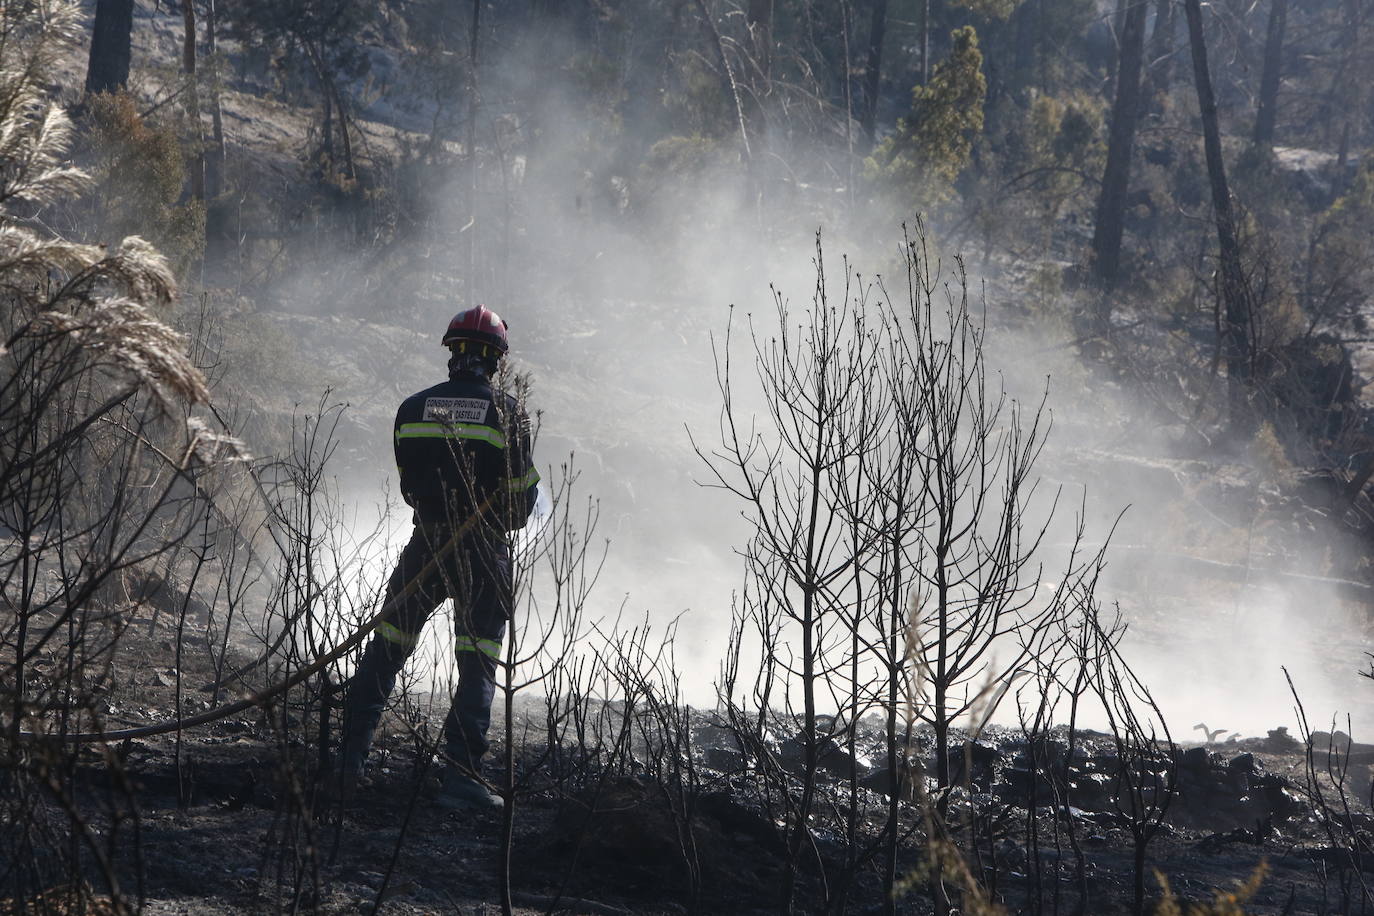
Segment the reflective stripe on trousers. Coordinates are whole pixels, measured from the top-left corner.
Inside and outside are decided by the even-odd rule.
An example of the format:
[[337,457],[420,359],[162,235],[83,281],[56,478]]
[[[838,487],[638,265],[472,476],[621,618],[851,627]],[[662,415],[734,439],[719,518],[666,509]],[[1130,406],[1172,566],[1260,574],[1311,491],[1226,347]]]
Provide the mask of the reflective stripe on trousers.
[[494,659],[500,659],[501,649],[501,641],[497,639],[488,639],[460,636],[455,640],[455,649],[456,653],[473,652],[481,653]]

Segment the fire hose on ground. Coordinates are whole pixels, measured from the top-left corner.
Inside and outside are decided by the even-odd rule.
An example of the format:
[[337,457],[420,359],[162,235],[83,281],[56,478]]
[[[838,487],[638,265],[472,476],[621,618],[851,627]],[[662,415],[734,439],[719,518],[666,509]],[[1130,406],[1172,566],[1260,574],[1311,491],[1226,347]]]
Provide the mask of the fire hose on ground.
[[[244,699],[195,715],[161,723],[112,731],[85,732],[59,736],[66,742],[119,741],[153,736],[198,727],[254,708],[266,706],[272,699],[317,674],[362,643],[393,610],[417,591],[420,585],[474,528],[490,508],[493,498],[485,500],[477,511],[455,529],[449,538],[417,574],[413,577],[370,618],[334,649],[288,677]],[[31,740],[54,736],[41,733],[20,731],[19,738]]]

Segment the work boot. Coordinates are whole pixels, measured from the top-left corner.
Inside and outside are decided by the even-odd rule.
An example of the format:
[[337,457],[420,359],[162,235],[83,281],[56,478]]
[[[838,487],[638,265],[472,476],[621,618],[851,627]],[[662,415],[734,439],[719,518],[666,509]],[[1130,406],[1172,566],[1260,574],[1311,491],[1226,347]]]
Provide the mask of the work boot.
[[347,805],[353,802],[363,781],[363,768],[360,759],[355,766],[346,764],[343,758],[339,756],[334,767],[323,775],[323,780],[321,784],[322,796],[327,802]]
[[345,731],[337,759],[337,771],[344,778],[351,778],[355,785],[361,778],[373,735],[373,731],[370,727],[351,732]]
[[406,652],[394,647],[381,637],[374,637],[365,650],[353,676],[344,684],[339,745],[334,782],[341,786],[350,786],[355,790],[361,782],[366,759],[388,698],[405,659]]
[[495,794],[479,779],[459,768],[450,766],[445,770],[439,792],[435,800],[436,805],[447,810],[481,809],[498,810],[503,807],[504,801],[500,796]]

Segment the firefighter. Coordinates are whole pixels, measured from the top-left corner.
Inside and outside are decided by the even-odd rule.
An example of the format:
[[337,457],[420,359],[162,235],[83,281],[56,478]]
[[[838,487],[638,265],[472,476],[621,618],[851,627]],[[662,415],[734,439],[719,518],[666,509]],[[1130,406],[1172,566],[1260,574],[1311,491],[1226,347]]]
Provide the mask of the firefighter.
[[[480,778],[502,641],[513,607],[513,583],[508,532],[522,527],[534,505],[539,477],[532,460],[530,422],[518,400],[493,386],[492,379],[508,349],[507,324],[484,305],[455,314],[441,341],[450,351],[449,380],[412,395],[401,404],[394,424],[394,444],[402,497],[414,510],[415,529],[386,586],[388,604],[418,575],[422,578],[413,594],[398,603],[379,624],[345,690],[339,769],[343,794],[350,795],[360,779],[372,737],[404,661],[414,649],[425,621],[442,600],[453,598],[458,684],[443,731],[447,762],[436,802],[444,808],[498,808],[504,803]],[[461,533],[452,549],[424,576],[424,569],[457,532]]]

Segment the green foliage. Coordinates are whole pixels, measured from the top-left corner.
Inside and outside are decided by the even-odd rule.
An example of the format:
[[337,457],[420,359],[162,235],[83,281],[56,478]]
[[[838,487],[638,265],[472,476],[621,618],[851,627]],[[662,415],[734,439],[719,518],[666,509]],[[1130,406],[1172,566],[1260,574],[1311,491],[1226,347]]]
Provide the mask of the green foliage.
[[179,203],[186,175],[184,155],[175,127],[168,123],[153,122],[139,114],[133,97],[126,93],[101,94],[88,100],[84,162],[94,182],[87,201],[92,210],[89,230],[96,241],[110,241],[132,235],[145,236],[164,252],[178,274],[183,272],[204,250],[204,209],[198,202]]
[[895,185],[912,200],[936,203],[947,201],[952,195],[954,182],[969,164],[974,142],[983,129],[987,83],[982,71],[982,58],[976,31],[969,25],[952,32],[953,49],[935,68],[928,85],[913,87],[911,113],[899,120],[896,132],[884,140],[864,164],[867,177]]
[[667,112],[670,124],[675,133],[683,135],[718,137],[738,130],[733,108],[722,91],[720,79],[698,56],[690,56],[677,61],[673,80],[663,94],[662,103]]
[[1294,342],[1307,331],[1307,318],[1292,291],[1289,273],[1283,266],[1287,260],[1278,242],[1284,239],[1285,233],[1272,231],[1272,224],[1259,218],[1255,211],[1243,206],[1238,208],[1237,231],[1242,249],[1242,264],[1253,299],[1253,313],[1250,317],[1250,344],[1258,359],[1267,352],[1276,351]]
[[1374,282],[1374,208],[1374,166],[1364,166],[1345,194],[1336,200],[1317,220],[1310,248],[1309,280],[1306,298],[1314,319],[1337,325],[1348,325],[1362,331],[1367,324],[1364,306],[1368,299],[1367,291]]
[[1074,51],[1097,17],[1097,5],[1091,0],[1040,0],[1039,9],[1033,11],[1037,16],[1037,33],[1041,63],[1040,86],[1046,89],[1074,84],[1080,76],[1082,67],[1081,53],[1065,53]]
[[1347,192],[1334,202],[1323,217],[1322,224],[1332,228],[1347,228],[1362,223],[1367,225],[1370,214],[1374,212],[1374,167],[1367,167],[1361,170]]
[[698,175],[721,162],[720,143],[716,140],[699,135],[689,136],[671,136],[659,141],[652,146],[643,166],[645,176],[662,175],[680,175],[685,176]]
[[1050,96],[1040,96],[1034,104],[1032,111],[1032,125],[1038,145],[1047,155],[1037,151],[1040,160],[1081,168],[1094,167],[1106,150],[1100,136],[1104,118],[1105,103],[1099,98],[1079,92],[1062,99]]
[[266,43],[284,51],[298,50],[304,53],[312,69],[326,68],[338,72],[353,72],[362,63],[356,39],[361,30],[371,22],[376,12],[374,5],[360,0],[239,0],[231,4],[224,4],[218,15],[233,36],[247,43]]
[[1008,151],[1012,169],[1019,168],[1028,176],[1027,186],[1044,218],[1055,220],[1069,198],[1086,187],[1088,179],[1100,175],[1104,164],[1106,148],[1103,136],[1106,104],[1102,98],[1084,92],[1073,92],[1062,96],[1038,95],[1026,115],[1019,149],[1014,147]]
[[1029,106],[1021,105],[1009,95],[1002,95],[988,115],[989,131],[978,143],[977,170],[966,174],[959,184],[964,221],[981,241],[985,262],[998,248],[1017,248],[1032,236],[1042,249],[1049,252],[1065,230],[1064,217],[1071,213],[1088,219],[1105,155],[1103,119],[1105,104],[1099,97],[1083,92],[1073,92],[1060,96],[1033,94]]

